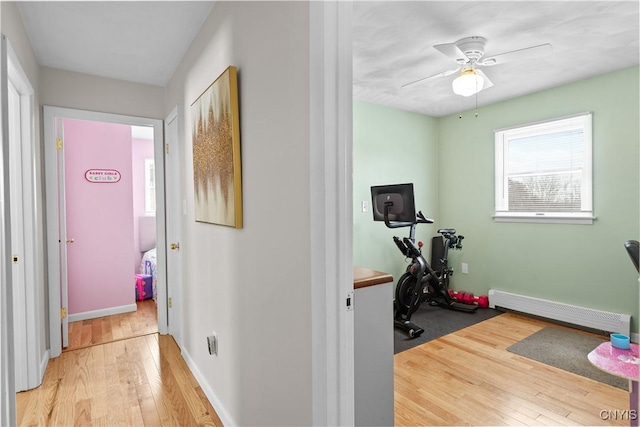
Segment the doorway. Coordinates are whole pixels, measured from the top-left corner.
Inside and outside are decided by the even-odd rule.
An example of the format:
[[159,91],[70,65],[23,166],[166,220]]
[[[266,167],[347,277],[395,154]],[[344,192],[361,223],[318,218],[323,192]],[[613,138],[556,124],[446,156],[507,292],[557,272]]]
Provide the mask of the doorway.
[[[149,254],[156,252],[154,148],[153,127],[70,119],[63,119],[58,123],[62,126],[64,166],[64,198],[67,238],[67,284],[69,328],[68,342],[63,343],[64,352],[113,341],[157,332],[155,281],[155,263],[146,276],[143,258],[150,263],[156,259]],[[140,282],[140,291],[135,287]]]
[[[69,281],[77,273],[68,268],[68,256],[74,254],[69,251],[76,251],[81,241],[69,234],[67,216],[65,175],[65,120],[96,122],[111,126],[116,125],[126,126],[130,133],[130,126],[139,126],[153,129],[155,200],[156,204],[155,229],[155,241],[157,249],[157,261],[156,276],[157,330],[161,333],[167,333],[167,310],[164,193],[164,182],[162,120],[142,118],[45,106],[43,112],[45,148],[45,177],[47,201],[46,211],[48,222],[47,236],[49,283],[50,344],[51,357],[56,357],[61,354],[63,347],[69,346],[69,320],[85,321],[97,315],[121,314],[135,309],[131,306],[135,292],[135,262],[130,260],[130,275],[121,279],[127,282],[123,284],[130,293],[128,299],[131,303],[128,310],[126,304],[118,303],[116,312],[89,309],[96,306],[91,300],[82,313],[88,313],[86,318],[69,316]],[[84,166],[75,175],[81,174],[85,187],[89,186],[89,191],[96,192],[98,188],[116,188],[109,183],[122,181],[126,167],[121,171],[116,167],[102,164],[94,166]],[[99,242],[94,241],[87,246],[90,250],[106,243],[104,239]],[[100,288],[93,298],[100,298]],[[134,233],[131,228],[129,238]],[[97,262],[110,262],[106,259]],[[95,264],[97,260],[87,262]],[[87,230],[77,230],[82,233]]]

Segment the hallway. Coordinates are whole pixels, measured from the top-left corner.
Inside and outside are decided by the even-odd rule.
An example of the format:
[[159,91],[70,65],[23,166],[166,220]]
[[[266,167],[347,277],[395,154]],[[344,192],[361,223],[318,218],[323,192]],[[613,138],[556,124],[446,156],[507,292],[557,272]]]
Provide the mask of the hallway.
[[60,357],[50,360],[43,383],[39,388],[17,394],[16,398],[18,426],[114,425],[145,426],[169,425],[190,426],[200,425],[222,426],[222,423],[191,373],[181,355],[180,350],[171,336],[154,333],[147,335],[65,352]]

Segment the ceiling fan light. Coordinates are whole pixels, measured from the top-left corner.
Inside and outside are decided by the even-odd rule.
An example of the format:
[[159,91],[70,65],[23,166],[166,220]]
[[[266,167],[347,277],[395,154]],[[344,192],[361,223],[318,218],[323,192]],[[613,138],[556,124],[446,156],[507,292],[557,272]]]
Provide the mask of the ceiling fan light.
[[477,93],[482,90],[484,83],[483,77],[477,74],[474,69],[467,69],[462,72],[460,76],[453,81],[452,86],[454,93],[463,96],[467,97]]

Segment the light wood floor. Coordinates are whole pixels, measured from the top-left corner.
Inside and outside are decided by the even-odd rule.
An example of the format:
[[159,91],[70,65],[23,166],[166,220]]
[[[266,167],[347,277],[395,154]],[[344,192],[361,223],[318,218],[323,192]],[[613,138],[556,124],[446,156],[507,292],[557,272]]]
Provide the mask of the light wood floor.
[[65,352],[59,357],[49,361],[43,384],[39,388],[17,394],[17,421],[20,426],[200,426],[223,426],[220,420],[182,358],[178,347],[171,336],[153,334]]
[[468,425],[630,425],[628,420],[602,420],[600,410],[629,410],[629,395],[626,391],[507,352],[506,348],[550,324],[510,313],[506,313],[395,355],[395,424],[399,426]]
[[135,337],[158,332],[157,321],[157,309],[155,303],[152,299],[141,301],[136,301],[137,307],[137,311],[81,321],[69,322],[69,346],[63,349],[63,351],[69,351],[123,339]]
[[[530,360],[506,351],[507,347],[550,324],[514,314],[506,313],[433,341],[395,355],[395,424],[399,426],[493,425],[629,425],[627,420],[601,420],[600,410],[629,410],[629,397],[626,391]],[[137,426],[158,425],[223,425],[181,357],[179,349],[171,337],[152,334],[66,352],[60,357],[50,360],[42,387],[17,394],[17,418],[20,426],[121,425]]]

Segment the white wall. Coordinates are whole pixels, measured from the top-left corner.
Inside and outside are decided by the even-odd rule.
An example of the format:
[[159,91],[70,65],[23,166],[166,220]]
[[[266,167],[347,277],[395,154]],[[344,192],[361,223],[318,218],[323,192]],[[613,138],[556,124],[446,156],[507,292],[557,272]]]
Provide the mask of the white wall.
[[[309,4],[302,2],[217,2],[167,88],[165,113],[178,105],[180,136],[183,140],[183,189],[187,210],[182,222],[184,271],[183,283],[184,309],[183,354],[201,376],[205,389],[214,394],[214,405],[225,422],[240,425],[307,425],[311,423],[311,332],[309,155]],[[244,228],[239,230],[227,227],[194,222],[192,145],[190,104],[231,64],[238,68],[244,216]],[[214,330],[218,335],[220,356],[212,357],[207,352],[206,339]]]
[[6,2],[2,1],[2,20],[1,25],[2,33],[6,35],[18,57],[24,70],[29,77],[31,83],[35,90],[38,82],[38,71],[39,67],[29,39],[23,24],[21,16],[14,2]]
[[40,104],[44,105],[77,109],[158,119],[163,119],[164,88],[155,86],[90,75],[45,67],[40,67]]

